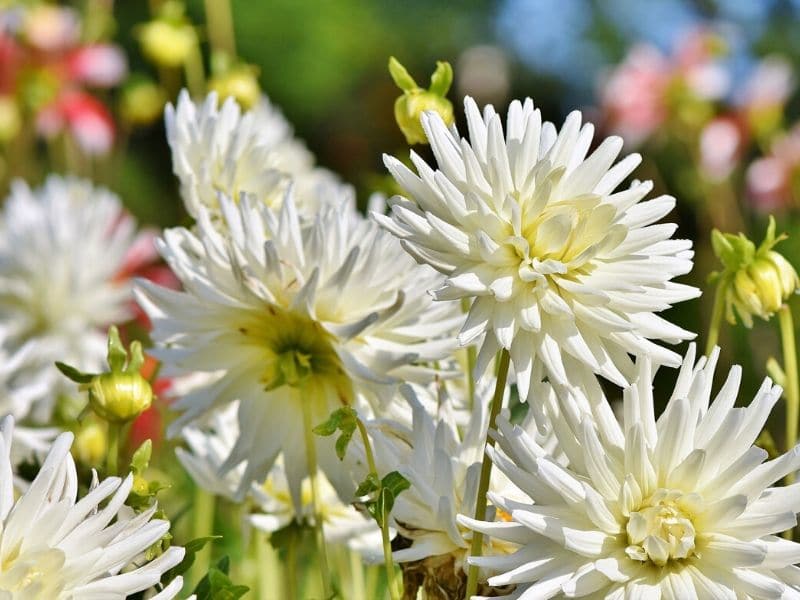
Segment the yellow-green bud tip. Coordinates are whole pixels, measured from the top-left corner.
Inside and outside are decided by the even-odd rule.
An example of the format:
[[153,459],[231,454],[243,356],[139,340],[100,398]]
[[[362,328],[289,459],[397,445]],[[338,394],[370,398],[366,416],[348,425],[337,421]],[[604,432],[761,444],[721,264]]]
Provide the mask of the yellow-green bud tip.
[[258,80],[258,70],[254,66],[242,64],[212,78],[209,82],[209,90],[217,92],[220,102],[229,97],[233,97],[244,110],[248,110],[253,107],[259,102],[261,95],[261,90]]
[[431,111],[437,113],[445,124],[449,126],[454,122],[453,106],[446,96],[452,83],[453,77],[453,71],[449,63],[442,61],[437,62],[437,67],[431,77],[431,83],[427,90],[419,87],[403,65],[392,56],[389,61],[389,71],[396,85],[404,92],[395,102],[394,108],[396,121],[409,144],[427,143],[427,137],[421,123],[421,117],[424,112]]

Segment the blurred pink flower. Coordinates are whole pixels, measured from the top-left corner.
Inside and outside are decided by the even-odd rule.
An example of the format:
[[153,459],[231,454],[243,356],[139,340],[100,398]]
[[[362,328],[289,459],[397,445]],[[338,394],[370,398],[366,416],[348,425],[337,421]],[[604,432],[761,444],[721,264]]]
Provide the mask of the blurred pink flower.
[[713,181],[720,181],[728,177],[740,160],[745,144],[745,132],[740,122],[734,116],[720,116],[715,118],[704,127],[699,137],[700,166],[701,172],[709,179]]
[[127,62],[123,53],[118,47],[108,44],[94,44],[81,47],[73,51],[67,58],[67,68],[70,79],[92,86],[101,87],[111,87],[117,85],[125,76],[127,72]]
[[80,34],[81,24],[79,15],[71,8],[47,4],[41,4],[29,10],[24,17],[23,33],[27,42],[36,49],[47,52],[55,52],[67,49],[78,43]]
[[793,184],[800,175],[800,124],[797,124],[788,132],[774,141],[767,156],[755,160],[748,168],[746,176],[747,192],[748,198],[755,209],[765,213],[787,208],[795,200]]
[[115,128],[112,116],[104,104],[88,93],[78,90],[69,90],[41,110],[36,119],[36,130],[46,138],[51,138],[66,130],[72,135],[81,149],[89,155],[106,154],[112,147],[115,135]]
[[759,62],[742,87],[738,95],[738,102],[748,110],[755,110],[775,106],[783,106],[795,87],[795,80],[790,63],[782,56],[773,55],[766,57]]

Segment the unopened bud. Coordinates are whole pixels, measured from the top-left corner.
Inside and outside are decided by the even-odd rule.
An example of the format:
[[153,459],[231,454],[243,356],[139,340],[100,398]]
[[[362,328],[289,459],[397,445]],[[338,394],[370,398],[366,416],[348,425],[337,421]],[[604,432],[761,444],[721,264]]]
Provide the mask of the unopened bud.
[[209,90],[217,92],[221,103],[226,97],[233,97],[243,109],[248,110],[257,104],[261,97],[261,89],[258,82],[258,72],[255,67],[248,65],[239,65],[226,72],[212,77],[209,83]]
[[98,415],[110,422],[121,423],[129,422],[151,406],[153,396],[152,389],[148,381],[138,373],[112,372],[95,376],[89,385],[89,397],[92,408]]
[[161,19],[157,19],[142,25],[139,31],[139,41],[144,55],[155,64],[159,66],[176,68],[181,66],[186,62],[198,43],[197,36],[194,28],[188,23]]
[[120,113],[123,120],[132,125],[144,126],[154,122],[160,118],[166,101],[166,96],[163,90],[155,83],[146,79],[138,79],[126,84],[122,91],[120,102]]
[[453,72],[449,63],[441,61],[437,62],[437,67],[431,78],[431,86],[426,90],[419,87],[405,68],[393,56],[389,62],[389,71],[396,85],[404,92],[395,102],[394,110],[397,123],[409,144],[427,143],[427,137],[422,126],[421,119],[424,112],[430,111],[437,112],[447,126],[451,125],[454,121],[453,107],[446,95],[452,83]]
[[800,286],[800,280],[794,268],[785,258],[772,248],[786,236],[775,236],[775,221],[771,217],[765,240],[757,247],[743,235],[723,234],[715,230],[712,235],[712,245],[717,256],[725,267],[724,272],[716,274],[724,287],[727,319],[733,324],[736,320],[734,309],[745,326],[751,327],[753,315],[768,320]]
[[105,425],[95,422],[87,422],[75,433],[75,441],[73,445],[73,449],[78,460],[85,465],[95,465],[101,463],[105,458],[107,450],[107,437]]

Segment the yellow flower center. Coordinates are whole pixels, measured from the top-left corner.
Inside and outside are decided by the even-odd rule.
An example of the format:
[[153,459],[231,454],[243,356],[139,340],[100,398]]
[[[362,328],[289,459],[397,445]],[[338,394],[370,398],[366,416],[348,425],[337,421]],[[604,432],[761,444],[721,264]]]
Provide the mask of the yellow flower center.
[[696,534],[693,518],[698,506],[702,501],[697,494],[687,494],[674,490],[660,489],[642,504],[638,510],[631,512],[626,528],[628,539],[627,555],[633,560],[652,563],[661,567],[672,561],[683,560],[694,556]]
[[320,323],[303,314],[269,305],[265,314],[252,316],[239,330],[247,339],[248,343],[256,345],[264,352],[264,368],[260,379],[267,391],[273,390],[285,385],[295,388],[302,388],[304,396],[313,396],[318,392],[324,393],[332,391],[342,405],[351,404],[353,393],[352,384],[333,345],[334,339]]

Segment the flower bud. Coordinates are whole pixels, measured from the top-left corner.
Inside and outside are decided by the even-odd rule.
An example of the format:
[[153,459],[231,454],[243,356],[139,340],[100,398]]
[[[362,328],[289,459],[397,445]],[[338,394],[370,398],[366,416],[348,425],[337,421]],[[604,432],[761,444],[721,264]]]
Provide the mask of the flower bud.
[[715,253],[725,267],[723,272],[713,274],[720,282],[726,301],[726,312],[729,322],[736,323],[734,309],[745,326],[751,328],[753,315],[768,320],[800,286],[800,280],[794,268],[785,258],[772,248],[786,236],[775,236],[775,221],[771,218],[764,241],[756,248],[755,244],[743,235],[723,234],[715,230],[712,235],[712,245]]
[[431,84],[428,90],[419,87],[409,73],[393,56],[389,62],[389,71],[394,81],[404,93],[395,102],[394,110],[397,123],[409,144],[427,143],[427,137],[422,126],[421,117],[424,112],[431,111],[437,112],[447,126],[451,125],[454,121],[453,106],[446,96],[452,82],[453,74],[450,64],[446,62],[437,62],[437,67],[431,78]]
[[117,372],[99,374],[93,378],[89,385],[89,397],[92,408],[98,415],[110,422],[125,423],[133,419],[150,407],[153,397],[152,389],[148,381],[138,373]]
[[136,126],[150,125],[161,117],[166,100],[165,92],[156,84],[148,79],[140,79],[127,84],[122,91],[119,108],[122,119],[129,124]]
[[75,433],[75,441],[73,445],[73,451],[80,462],[86,465],[95,465],[103,462],[105,458],[107,450],[107,437],[105,425],[95,422],[87,422]]
[[224,73],[212,77],[209,83],[209,90],[217,92],[220,102],[229,97],[233,97],[243,109],[248,110],[257,104],[261,96],[261,91],[257,76],[257,69],[249,65],[239,65]]
[[198,43],[196,32],[190,24],[183,22],[164,19],[156,19],[141,26],[139,33],[139,41],[144,55],[158,66],[175,68],[181,66],[186,62]]

